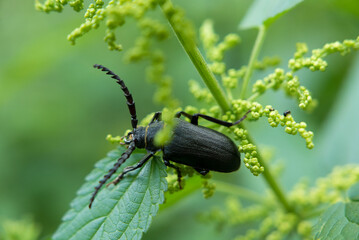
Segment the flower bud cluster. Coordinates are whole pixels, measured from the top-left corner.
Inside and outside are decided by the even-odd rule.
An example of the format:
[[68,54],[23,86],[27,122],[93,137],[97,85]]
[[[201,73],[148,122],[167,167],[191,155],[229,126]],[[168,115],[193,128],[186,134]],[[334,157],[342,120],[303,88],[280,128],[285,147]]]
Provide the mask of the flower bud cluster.
[[[81,24],[78,28],[74,29],[67,37],[67,39],[72,43],[70,44],[75,44],[76,40],[83,35],[93,29],[94,29],[98,28],[100,24],[105,18],[108,13],[106,11],[103,7],[104,3],[102,0],[98,0],[94,3],[91,3],[84,16],[85,18],[85,22]],[[111,40],[115,40],[114,32],[109,27],[106,31],[105,40],[107,42],[111,42]],[[121,47],[117,47],[118,49],[122,49]],[[110,3],[109,6],[111,6]]]
[[264,70],[268,68],[269,67],[277,66],[280,62],[281,61],[279,57],[264,57],[262,61],[258,61],[258,59],[254,64],[254,68],[260,70]]
[[279,89],[279,88],[284,81],[285,81],[286,77],[284,70],[280,68],[276,68],[274,73],[270,74],[262,80],[258,80],[254,83],[252,91],[254,93],[263,94],[267,89],[272,88],[276,90]]
[[[207,199],[208,198],[212,197],[214,195],[216,187],[216,185],[208,180],[209,179],[203,179],[202,184],[202,189],[203,197]],[[209,172],[206,176],[206,178],[208,174],[209,176]]]
[[[245,113],[250,109],[251,109],[253,103],[249,101],[245,100],[237,99],[235,99],[231,101],[232,106],[234,114],[238,115],[239,116],[243,115]],[[238,120],[237,118],[236,120]],[[252,117],[252,114],[251,115]]]
[[243,235],[238,236],[234,239],[241,240],[262,239],[264,235],[268,239],[278,240],[288,238],[289,234],[297,234],[302,239],[308,240],[312,238],[312,231],[313,225],[312,221],[307,219],[306,213],[316,212],[317,210],[339,201],[347,201],[346,197],[344,193],[351,187],[359,181],[359,167],[355,165],[349,165],[345,166],[338,166],[328,176],[318,179],[314,187],[310,188],[308,182],[302,182],[296,185],[289,195],[289,200],[292,206],[295,206],[297,212],[302,213],[300,217],[294,213],[285,212],[282,208],[276,207],[275,199],[267,196],[264,204],[258,204],[247,207],[243,207],[239,201],[235,198],[230,198],[226,201],[225,210],[213,209],[209,213],[203,214],[203,220],[217,223],[221,226],[226,225],[233,225],[235,226],[253,221],[260,222],[259,227],[254,229],[250,229]]
[[308,52],[308,48],[306,44],[304,43],[297,43],[296,46],[296,52],[294,54],[294,58],[297,59],[301,58]]
[[266,216],[268,212],[268,209],[266,205],[254,205],[247,207],[242,206],[241,202],[236,198],[232,197],[228,197],[225,203],[225,209],[213,208],[208,212],[201,214],[200,219],[203,222],[216,222],[219,226],[224,225],[235,226],[240,224],[254,222]]
[[[210,182],[210,180],[212,177],[211,171],[204,176],[197,172],[191,167],[181,164],[174,163],[174,165],[180,169],[182,177],[181,178],[181,185],[182,189],[183,189],[186,183],[187,176],[189,177],[193,177],[193,175],[200,175],[202,181],[201,185],[204,198],[209,198],[213,196],[215,192],[216,186],[214,183]],[[177,192],[181,190],[178,180],[178,176],[176,171],[172,168],[167,168],[168,170],[168,174],[166,178],[166,179],[168,183],[168,189],[167,191],[172,194],[172,193]]]
[[294,205],[298,206],[302,209],[307,210],[311,210],[316,208],[321,204],[334,203],[340,201],[345,201],[345,195],[342,194],[347,191],[350,187],[359,181],[359,166],[355,165],[347,165],[345,166],[338,166],[333,169],[332,173],[325,177],[318,179],[314,187],[310,187],[308,182],[303,181],[297,184],[293,189],[289,195],[289,199]]
[[239,151],[243,153],[244,153],[244,157],[243,161],[246,167],[250,170],[253,175],[257,176],[262,173],[263,173],[264,169],[264,167],[259,163],[257,155],[257,147],[248,141],[248,132],[242,128],[237,128],[234,130],[235,138],[236,140],[240,140]]
[[214,31],[213,26],[213,22],[210,20],[206,20],[202,25],[200,29],[200,38],[202,42],[206,52],[207,57],[210,61],[215,62],[219,62],[223,60],[224,55],[225,51],[230,50],[228,49],[232,48],[240,43],[240,37],[236,34],[231,33],[231,34],[226,35],[223,41],[219,43],[218,44],[219,37]]
[[104,4],[104,1],[102,0],[96,0],[95,3],[91,3],[88,8],[84,16],[84,17],[88,19],[93,19],[91,18],[95,17],[97,10],[102,8]]
[[[316,101],[312,97],[310,91],[300,84],[298,76],[293,75],[295,72],[303,68],[308,68],[313,71],[324,71],[327,67],[327,62],[323,58],[330,54],[338,52],[343,55],[347,54],[352,50],[359,50],[359,37],[354,40],[345,40],[342,42],[335,42],[326,44],[320,49],[316,49],[312,51],[312,57],[303,57],[308,52],[308,48],[306,44],[302,43],[297,43],[297,50],[294,55],[294,58],[290,59],[287,66],[292,70],[286,73],[283,69],[276,69],[275,72],[269,75],[262,80],[257,80],[254,84],[252,90],[254,95],[250,98],[253,99],[264,93],[271,88],[277,91],[281,86],[288,95],[297,99],[299,103],[299,107],[304,110],[310,110],[316,106]],[[258,68],[261,68],[260,63]]]
[[222,75],[222,82],[224,86],[228,89],[233,89],[237,88],[238,84],[238,80],[244,76],[245,75],[246,67],[242,67],[241,69],[237,70],[232,68],[227,71],[227,73]]
[[213,103],[214,101],[212,94],[209,92],[208,88],[202,88],[197,81],[193,80],[190,80],[188,84],[189,84],[189,89],[192,95],[199,101],[203,101],[207,103]]
[[268,118],[268,122],[272,127],[276,127],[279,125],[285,127],[285,132],[292,135],[296,135],[298,133],[301,137],[305,139],[307,148],[312,149],[314,146],[313,139],[314,133],[306,130],[307,124],[304,122],[296,123],[290,113],[279,114],[277,110],[273,110],[272,106],[267,105],[263,111],[263,114]]
[[316,71],[320,70],[321,71],[325,71],[328,64],[326,64],[328,63],[321,58],[310,57],[312,58],[304,58],[294,59],[290,59],[288,63],[288,67],[294,72],[299,70],[305,67],[310,69],[312,71]]
[[227,74],[226,71],[226,66],[223,61],[224,53],[235,46],[239,44],[241,38],[236,34],[231,33],[225,36],[224,40],[218,44],[219,37],[214,31],[213,26],[213,22],[210,20],[206,20],[203,24],[200,29],[200,38],[206,52],[206,56],[210,62],[209,67],[213,73],[221,76],[223,85],[228,89],[233,89],[237,87],[238,79],[246,73],[242,70],[229,69]]
[[115,136],[115,137],[110,134],[109,133],[106,137],[106,140],[113,144],[115,143],[119,144],[124,143],[124,138],[120,136]]
[[46,0],[42,5],[39,0],[35,0],[35,8],[40,11],[42,11],[48,13],[52,11],[61,12],[63,9],[63,4],[58,1],[54,0]]
[[299,103],[299,107],[304,110],[308,110],[314,107],[316,102],[312,98],[310,92],[305,87],[300,85],[298,76],[294,76],[292,72],[285,73],[283,69],[277,68],[274,73],[267,76],[262,80],[258,80],[254,83],[252,91],[255,95],[259,96],[266,92],[269,88],[276,90],[281,87],[286,93],[288,95],[294,98],[296,98]]
[[295,214],[289,213],[285,213],[281,211],[276,211],[264,218],[259,227],[259,229],[251,229],[247,231],[245,235],[236,237],[235,240],[249,240],[260,239],[265,235],[267,240],[279,240],[284,239],[295,229],[298,222],[298,218]]
[[[104,39],[108,44],[110,50],[117,50],[121,52],[122,48],[121,44],[116,43],[115,29],[119,26],[122,26],[125,22],[126,17],[133,17],[141,23],[139,24],[147,23],[146,28],[151,28],[150,34],[154,33],[158,38],[162,38],[169,34],[167,30],[163,31],[163,25],[158,23],[151,19],[144,19],[144,14],[149,10],[154,8],[159,3],[155,0],[150,0],[128,1],[129,0],[119,1],[111,0],[105,5],[104,0],[95,0],[95,3],[91,3],[84,14],[85,22],[71,32],[67,38],[72,44],[75,44],[76,40],[91,30],[99,27],[100,23],[106,19],[106,34]],[[84,0],[47,0],[42,4],[37,0],[36,1],[35,5],[38,10],[46,12],[54,11],[61,12],[64,6],[68,4],[76,11],[81,11],[84,7]]]
[[327,62],[322,59],[330,54],[337,53],[344,55],[348,53],[352,50],[359,50],[359,37],[355,40],[345,40],[342,42],[337,41],[335,42],[325,44],[322,49],[314,49],[312,52],[312,56],[305,58],[304,55],[308,50],[306,44],[302,43],[297,44],[297,50],[295,54],[294,53],[294,58],[290,60],[288,65],[290,69],[294,72],[305,67],[310,69],[312,71],[325,71],[327,66]]
[[47,13],[51,12],[52,11],[60,12],[62,11],[64,6],[68,4],[77,12],[83,9],[84,7],[84,5],[83,0],[71,0],[73,1],[65,0],[46,0],[42,5],[39,0],[35,0],[35,6],[37,10],[46,12]]
[[289,134],[294,135],[298,134],[305,139],[307,148],[312,149],[314,146],[313,140],[314,132],[306,130],[307,124],[304,122],[296,123],[289,111],[283,115],[279,114],[277,110],[275,110],[271,105],[267,105],[264,109],[262,105],[257,102],[251,102],[243,100],[233,100],[232,103],[234,113],[239,114],[244,114],[249,108],[252,112],[248,115],[249,120],[258,120],[259,118],[264,116],[268,118],[268,122],[272,127],[276,127],[280,125],[285,127],[285,132]]

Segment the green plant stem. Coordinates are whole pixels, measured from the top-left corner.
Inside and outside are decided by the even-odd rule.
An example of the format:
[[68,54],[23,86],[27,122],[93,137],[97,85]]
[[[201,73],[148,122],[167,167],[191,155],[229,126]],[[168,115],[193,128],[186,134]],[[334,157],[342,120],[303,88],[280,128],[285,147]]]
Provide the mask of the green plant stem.
[[[194,39],[186,39],[186,35],[182,33],[187,29],[182,29],[176,26],[176,24],[172,17],[171,13],[167,13],[164,9],[162,4],[161,6],[163,11],[171,27],[178,39],[187,54],[196,68],[202,79],[221,108],[223,112],[230,111],[230,105],[228,100],[223,90],[220,86],[214,75],[209,68],[198,48],[195,43]],[[168,0],[166,3],[172,5],[172,3]]]
[[[274,194],[277,198],[278,200],[283,206],[287,212],[294,212],[294,208],[290,205],[283,191],[272,174],[270,170],[270,168],[263,159],[258,150],[257,154],[258,162],[263,166],[265,170],[262,174],[265,180],[269,186],[272,190]],[[249,141],[250,142],[255,145],[254,141],[248,133],[247,137]]]
[[241,90],[240,97],[241,99],[245,99],[245,97],[248,85],[253,72],[254,66],[255,63],[258,57],[260,51],[263,44],[266,32],[266,26],[262,25],[261,25],[253,48],[251,54],[247,70],[244,77]]
[[[294,212],[294,208],[289,204],[287,199],[283,191],[272,174],[269,167],[266,163],[261,156],[258,150],[258,159],[259,163],[263,166],[265,170],[262,174],[265,180],[274,193],[278,200],[288,212]],[[261,48],[263,44],[266,32],[266,28],[263,24],[259,29],[259,32],[249,60],[248,68],[244,77],[240,96],[243,100],[245,97],[245,95],[249,82],[251,76],[253,71],[255,62],[257,59]],[[252,100],[259,96],[259,94],[255,94],[250,97],[250,100]],[[256,145],[250,135],[248,135],[249,141],[255,145]]]
[[[168,0],[161,4],[161,8],[170,24],[170,25],[182,46],[201,76],[206,85],[221,108],[225,112],[230,110],[230,105],[226,96],[204,59],[195,43],[194,39],[188,39],[184,33],[187,29],[182,29],[181,26],[177,26],[175,21],[173,19],[173,15],[175,10],[170,0]],[[269,170],[269,168],[263,160],[258,152],[258,160],[265,169],[263,175],[268,184],[272,189],[279,201],[288,212],[293,212],[294,210],[289,204],[283,192]],[[259,31],[254,48],[252,52],[242,88],[242,100],[243,98],[251,76],[254,66],[256,60],[263,42],[266,30],[265,26],[262,26]],[[247,139],[251,142],[254,144],[253,139]],[[165,10],[164,4],[168,4]]]

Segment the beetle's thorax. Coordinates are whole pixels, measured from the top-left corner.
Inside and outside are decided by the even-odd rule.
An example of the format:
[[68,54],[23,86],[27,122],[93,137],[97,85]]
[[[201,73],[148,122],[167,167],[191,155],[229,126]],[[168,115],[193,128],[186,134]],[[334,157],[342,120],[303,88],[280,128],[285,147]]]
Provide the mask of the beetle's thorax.
[[150,151],[156,151],[161,149],[163,147],[159,146],[155,146],[154,141],[155,136],[158,131],[163,128],[163,122],[155,122],[153,123],[148,125],[144,127],[140,126],[135,129],[134,128],[133,135],[134,140],[137,148],[144,148]]

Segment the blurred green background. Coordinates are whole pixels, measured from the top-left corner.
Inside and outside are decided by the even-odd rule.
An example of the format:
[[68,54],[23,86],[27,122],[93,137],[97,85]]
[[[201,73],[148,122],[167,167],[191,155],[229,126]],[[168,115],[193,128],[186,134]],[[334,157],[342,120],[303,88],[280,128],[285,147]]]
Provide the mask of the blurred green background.
[[[123,53],[109,51],[103,41],[104,31],[102,27],[79,39],[75,46],[71,46],[66,39],[67,34],[82,23],[84,12],[76,13],[67,6],[64,12],[47,14],[35,11],[33,1],[4,1],[0,2],[0,165],[0,224],[5,220],[17,220],[30,217],[41,227],[41,236],[48,237],[55,231],[76,192],[95,163],[115,147],[105,140],[106,134],[121,135],[130,125],[130,119],[121,90],[112,81],[91,67],[95,63],[103,64],[124,78],[135,99],[140,119],[150,112],[160,110],[161,106],[153,104],[152,97],[155,88],[145,81],[145,63],[129,65],[123,63]],[[303,139],[285,134],[283,128],[271,129],[265,120],[247,124],[253,136],[260,146],[274,148],[274,160],[280,160],[286,167],[282,175],[283,187],[288,191],[302,176],[313,180],[330,172],[333,166],[358,162],[359,127],[357,123],[359,116],[357,104],[359,100],[359,53],[352,53],[343,57],[337,54],[327,58],[329,66],[325,73],[312,73],[308,70],[301,70],[299,75],[303,84],[312,91],[313,97],[319,100],[318,108],[310,114],[300,111],[293,100],[286,98],[282,92],[271,92],[257,100],[263,104],[270,104],[280,111],[291,110],[296,121],[306,121],[309,129],[315,133],[315,149],[307,150]],[[355,0],[319,0],[306,1],[285,15],[270,27],[260,57],[277,55],[282,58],[281,66],[286,68],[287,62],[294,52],[296,42],[307,42],[309,49],[318,48],[329,42],[356,38],[359,34],[359,2]],[[226,195],[219,193],[209,200],[204,200],[199,191],[159,213],[143,239],[227,239],[237,233],[239,229],[227,228],[222,232],[217,232],[213,226],[199,223],[196,219],[197,214],[216,206],[223,207]],[[238,25],[252,1],[232,1],[184,0],[174,2],[184,8],[188,17],[193,20],[197,29],[206,18],[214,19],[216,31],[222,36],[230,32],[238,32]],[[187,84],[189,79],[200,79],[197,73],[175,38],[171,36],[169,40],[160,45],[167,53],[167,73],[173,76],[176,97],[181,100],[182,106],[189,104],[199,106],[189,94]],[[228,66],[237,68],[247,63],[256,35],[256,30],[239,31],[243,43],[227,54],[226,61]],[[255,189],[265,186],[262,178],[250,175],[247,169],[243,168],[237,172],[229,174],[213,174],[218,178]],[[118,31],[118,38],[126,50],[131,46],[138,33],[135,22],[129,20],[125,27]],[[273,70],[256,73],[253,79],[260,78]]]

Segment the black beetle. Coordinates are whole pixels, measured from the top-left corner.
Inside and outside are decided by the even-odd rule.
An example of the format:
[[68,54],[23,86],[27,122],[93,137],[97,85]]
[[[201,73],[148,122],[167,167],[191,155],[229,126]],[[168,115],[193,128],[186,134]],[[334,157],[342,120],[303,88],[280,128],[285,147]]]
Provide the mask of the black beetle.
[[[123,81],[115,74],[104,66],[95,64],[94,67],[103,71],[117,81],[124,93],[131,117],[131,123],[134,131],[129,132],[125,140],[125,144],[128,144],[128,148],[121,156],[114,165],[95,188],[95,190],[91,197],[89,207],[91,208],[93,202],[99,190],[107,181],[128,158],[136,148],[144,148],[149,152],[138,163],[133,166],[127,167],[122,172],[112,183],[116,185],[123,178],[125,174],[143,166],[145,162],[151,158],[157,151],[162,150],[163,154],[163,160],[166,166],[174,168],[177,172],[178,179],[180,187],[181,173],[178,167],[170,163],[170,161],[190,166],[202,175],[206,175],[210,170],[220,172],[232,172],[239,169],[241,160],[239,151],[236,145],[230,138],[223,134],[214,130],[198,125],[198,118],[200,117],[212,122],[228,127],[238,124],[246,118],[250,110],[239,120],[233,123],[224,121],[202,114],[197,114],[191,115],[183,111],[179,112],[175,115],[177,123],[173,131],[173,135],[170,143],[164,146],[154,146],[154,140],[155,136],[158,131],[163,128],[164,124],[161,120],[161,112],[156,112],[148,125],[144,127],[141,126],[137,127],[138,120],[137,120],[135,104],[131,94]],[[182,115],[190,120],[190,123],[179,118]]]

